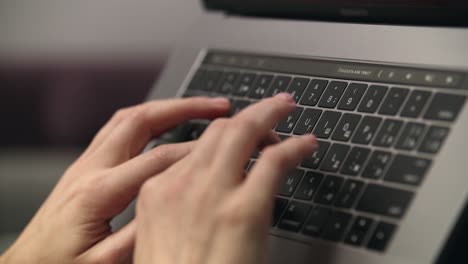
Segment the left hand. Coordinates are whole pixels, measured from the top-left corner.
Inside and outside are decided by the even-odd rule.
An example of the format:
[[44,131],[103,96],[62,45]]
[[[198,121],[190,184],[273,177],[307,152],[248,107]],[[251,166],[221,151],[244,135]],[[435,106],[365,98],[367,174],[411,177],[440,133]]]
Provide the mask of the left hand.
[[150,139],[181,123],[191,119],[215,118],[226,114],[229,109],[229,102],[225,99],[192,98],[161,101],[155,101],[118,111],[107,124],[103,127],[83,154],[65,173],[51,194],[16,242],[0,259],[2,263],[121,263],[130,259],[135,239],[136,225],[134,221],[114,233],[109,224],[112,219],[125,209],[138,193],[141,186],[147,179],[163,171],[190,152],[195,142],[161,146],[143,154],[139,155]]

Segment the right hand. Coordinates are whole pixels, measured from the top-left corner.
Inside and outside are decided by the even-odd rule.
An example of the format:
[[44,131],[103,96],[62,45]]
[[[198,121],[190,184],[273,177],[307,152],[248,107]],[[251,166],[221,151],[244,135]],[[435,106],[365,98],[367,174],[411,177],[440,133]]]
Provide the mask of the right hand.
[[294,109],[295,103],[289,94],[280,94],[249,107],[231,119],[218,119],[211,124],[191,152],[185,157],[161,173],[147,181],[141,189],[137,206],[137,239],[135,253],[135,263],[179,264],[240,264],[258,264],[265,260],[266,245],[271,218],[274,198],[285,174],[296,166],[301,160],[315,151],[317,144],[315,137],[311,135],[295,137],[265,148],[261,156],[245,179],[244,168],[254,150],[272,133],[272,127]]

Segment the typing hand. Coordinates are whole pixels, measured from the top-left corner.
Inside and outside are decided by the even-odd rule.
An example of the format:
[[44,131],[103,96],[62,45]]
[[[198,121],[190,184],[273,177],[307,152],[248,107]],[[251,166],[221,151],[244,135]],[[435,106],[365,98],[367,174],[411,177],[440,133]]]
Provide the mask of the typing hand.
[[247,108],[231,119],[218,119],[211,124],[188,155],[154,178],[149,179],[142,187],[137,205],[137,239],[135,253],[135,263],[181,264],[239,264],[262,263],[265,256],[267,236],[272,214],[273,200],[283,176],[304,158],[315,150],[317,144],[314,136],[310,135],[294,138],[266,147],[262,155],[244,180],[244,168],[255,148],[271,135],[271,130],[274,125],[294,109],[295,105],[292,97],[286,94],[279,94]]
[[226,114],[229,109],[229,102],[224,99],[193,98],[180,100],[154,101],[120,111],[103,127],[83,154],[65,173],[51,194],[14,245],[5,253],[0,262],[7,263],[121,263],[129,259],[134,245],[136,226],[135,220],[116,232],[112,232],[109,224],[110,220],[124,210],[138,193],[141,186],[147,179],[161,172],[188,154],[197,143],[186,143],[162,146],[140,155],[141,151],[150,139],[186,120],[197,118],[215,118]]

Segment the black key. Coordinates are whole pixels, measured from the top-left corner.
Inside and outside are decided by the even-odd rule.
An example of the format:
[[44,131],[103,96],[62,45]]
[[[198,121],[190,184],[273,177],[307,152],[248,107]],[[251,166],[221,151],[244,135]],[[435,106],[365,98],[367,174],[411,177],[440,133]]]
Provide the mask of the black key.
[[347,180],[339,193],[335,203],[335,206],[343,208],[351,208],[356,203],[358,196],[361,192],[362,189],[364,185],[362,182],[353,180]]
[[411,192],[378,185],[374,184],[368,184],[356,208],[359,212],[360,211],[398,218],[402,217],[406,211],[412,199],[414,194]]
[[323,158],[328,150],[330,145],[330,143],[318,140],[318,147],[316,151],[309,157],[308,157],[302,161],[301,166],[308,168],[315,169],[317,169],[321,163]]
[[348,110],[352,111],[355,110],[358,104],[365,92],[368,86],[369,85],[357,83],[351,83],[347,89],[346,90],[338,106],[338,109],[343,110]]
[[380,108],[379,113],[379,114],[388,115],[396,115],[402,106],[405,100],[409,93],[409,89],[405,88],[391,88],[386,97]]
[[422,181],[424,177],[432,162],[428,159],[421,158],[403,155],[397,155],[385,176],[383,180],[394,182],[412,185],[419,185]]
[[407,123],[405,127],[396,144],[395,148],[399,149],[408,150],[412,150],[417,148],[423,137],[426,127],[424,124],[409,122],[411,123]]
[[319,186],[324,177],[324,175],[319,173],[309,172],[304,176],[298,188],[294,197],[298,199],[310,201],[316,193]]
[[388,87],[384,86],[372,85],[367,91],[365,95],[358,108],[358,111],[363,112],[370,113],[374,113],[377,109],[385,95],[388,89]]
[[291,94],[294,98],[295,102],[299,102],[303,93],[309,82],[309,79],[307,78],[303,78],[298,77],[294,78],[289,87],[287,90],[287,92]]
[[365,116],[359,126],[352,140],[353,143],[362,144],[369,144],[372,140],[382,120],[382,119],[377,117]]
[[313,79],[310,83],[305,93],[300,102],[300,104],[311,106],[315,106],[319,100],[328,83],[328,80]]
[[320,108],[321,107],[330,108],[334,108],[338,103],[340,99],[348,84],[346,82],[332,81],[328,86],[321,99],[319,103]]
[[359,123],[361,119],[360,115],[345,113],[341,119],[338,125],[333,134],[332,139],[342,141],[349,141]]
[[276,131],[284,133],[290,133],[293,129],[295,125],[303,111],[303,108],[300,107],[296,107],[294,111],[288,114],[288,116],[286,118],[279,122],[276,128]]
[[340,241],[343,239],[345,231],[349,224],[352,218],[351,214],[342,212],[335,211],[332,215],[330,219],[327,223],[323,232],[322,238],[326,240],[333,241]]
[[462,109],[464,105],[466,100],[466,96],[452,94],[436,93],[424,116],[425,119],[433,120],[448,121],[454,121]]
[[370,153],[370,150],[366,148],[358,147],[353,147],[345,162],[341,171],[341,173],[348,175],[354,176],[358,175],[361,170],[364,166],[364,164],[366,161]]
[[436,126],[432,126],[426,134],[426,135],[420,146],[419,151],[422,152],[433,154],[438,153],[449,133],[449,128]]
[[331,135],[337,123],[341,116],[341,113],[332,111],[325,111],[319,121],[313,132],[313,134],[320,138],[329,138]]
[[334,176],[327,176],[321,186],[315,198],[315,202],[326,205],[330,205],[333,204],[340,189],[344,181],[343,178]]
[[272,226],[276,225],[276,224],[284,211],[285,210],[288,203],[288,200],[280,198],[275,198],[275,202],[273,211]]
[[205,73],[205,70],[201,69],[199,69],[194,75],[188,87],[188,90],[200,90],[202,85],[203,78]]
[[195,140],[199,139],[204,132],[208,126],[207,124],[206,124],[195,123],[191,124],[189,135],[189,139],[187,140]]
[[273,79],[273,75],[260,75],[255,82],[253,89],[251,89],[247,96],[250,98],[256,99],[260,99],[264,97],[268,90],[271,84]]
[[279,194],[285,196],[292,196],[304,173],[304,171],[297,169],[293,169],[295,170],[290,171],[285,178],[283,183],[280,189]]
[[201,90],[208,91],[214,91],[218,84],[219,83],[222,72],[220,71],[214,71],[208,70],[204,75],[201,84]]
[[331,216],[332,211],[328,208],[318,207],[313,207],[310,212],[309,217],[304,226],[303,233],[310,236],[320,236],[322,233],[326,223],[327,223]]
[[383,222],[379,222],[371,238],[368,243],[367,248],[378,251],[384,251],[389,243],[391,239],[396,228],[395,224],[391,224]]
[[321,170],[329,172],[337,172],[340,168],[344,161],[349,151],[350,147],[347,145],[335,143],[331,147],[323,161],[321,168]]
[[235,72],[224,72],[221,78],[220,84],[219,84],[217,90],[216,88],[216,92],[221,94],[228,95],[232,93],[234,89],[237,79],[238,81],[239,73]]
[[286,210],[283,214],[277,226],[282,229],[295,232],[299,231],[307,217],[310,207],[309,205],[297,202],[291,201]]
[[352,225],[349,232],[348,232],[344,241],[348,244],[355,246],[361,246],[363,243],[364,239],[369,231],[371,226],[372,226],[373,220],[369,218],[360,216],[355,219],[355,220]]
[[279,93],[284,92],[286,91],[288,86],[291,81],[291,77],[283,76],[276,76],[270,88],[264,97],[270,97],[274,96]]
[[414,90],[410,95],[408,100],[405,105],[401,113],[401,116],[406,117],[416,118],[420,116],[424,107],[427,103],[431,95],[431,92],[426,91]]
[[362,174],[362,177],[366,178],[375,179],[379,179],[383,177],[384,175],[385,170],[388,166],[392,158],[392,154],[390,152],[378,151],[374,151],[367,165]]
[[250,103],[249,101],[241,100],[235,100],[231,103],[231,107],[230,116],[233,116],[241,111],[245,108],[250,105]]
[[234,89],[234,90],[233,94],[239,96],[246,96],[253,88],[253,84],[256,77],[256,74],[250,73],[243,73],[240,77],[240,79],[236,85]]
[[278,134],[282,142],[283,141],[284,141],[288,139],[289,138],[291,137],[286,135],[280,134]]
[[381,147],[389,147],[393,146],[401,129],[403,125],[402,121],[390,119],[386,119],[380,129],[373,143],[373,145]]
[[302,115],[294,130],[294,134],[300,135],[307,134],[311,133],[320,116],[322,112],[322,111],[317,109],[307,108]]

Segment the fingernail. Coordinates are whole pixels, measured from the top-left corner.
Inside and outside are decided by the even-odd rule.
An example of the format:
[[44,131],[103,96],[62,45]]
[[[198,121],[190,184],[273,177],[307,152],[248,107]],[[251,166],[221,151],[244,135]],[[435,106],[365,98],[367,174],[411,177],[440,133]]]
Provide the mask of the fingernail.
[[222,97],[215,97],[210,99],[213,104],[225,106],[229,104],[230,102],[228,98]]
[[275,96],[275,98],[277,98],[288,101],[289,102],[293,103],[295,102],[294,98],[291,94],[287,93],[280,93]]

